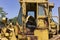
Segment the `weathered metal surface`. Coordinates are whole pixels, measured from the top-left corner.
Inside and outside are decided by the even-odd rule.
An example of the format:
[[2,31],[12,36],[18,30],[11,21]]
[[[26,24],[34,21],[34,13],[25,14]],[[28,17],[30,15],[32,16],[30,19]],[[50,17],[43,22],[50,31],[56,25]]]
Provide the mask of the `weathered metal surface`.
[[60,35],[55,35],[57,36],[52,37],[50,40],[60,40]]

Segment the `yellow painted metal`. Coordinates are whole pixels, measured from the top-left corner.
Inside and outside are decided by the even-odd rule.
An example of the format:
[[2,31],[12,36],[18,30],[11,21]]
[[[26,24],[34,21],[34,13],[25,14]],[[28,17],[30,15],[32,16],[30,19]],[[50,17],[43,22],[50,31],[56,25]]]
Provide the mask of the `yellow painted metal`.
[[16,37],[18,34],[18,26],[14,26],[15,33]]
[[20,33],[18,36],[18,39],[22,39],[23,37]]
[[50,26],[51,24],[51,27],[55,28],[56,26],[55,22],[51,21]]
[[26,38],[29,40],[31,40],[31,38],[29,37]]
[[35,3],[47,3],[49,1],[47,0],[20,0],[20,2],[27,2],[32,3],[30,2]]
[[[38,21],[38,28],[37,26],[38,29],[35,29],[34,32],[34,36],[37,36],[38,40],[45,40],[43,39],[47,40],[49,39],[48,36],[48,30],[46,24],[43,22],[46,20],[40,19]],[[39,29],[39,28],[40,28],[41,29]]]
[[48,30],[47,29],[45,30],[35,30],[34,32],[34,36],[37,36],[37,39],[40,40],[49,40],[48,35]]
[[0,40],[1,38],[1,32],[0,34]]
[[[50,22],[52,17],[52,13],[51,13],[52,11],[51,10],[54,6],[53,3],[49,3],[48,0],[20,0],[20,2],[22,6],[22,12],[23,12],[22,14],[25,15],[25,16],[22,16],[22,21],[23,21],[23,24],[25,27],[26,25],[24,25],[26,23],[26,21],[28,21],[28,19],[27,18],[28,16],[27,16],[27,13],[30,10],[31,11],[31,10],[34,10],[36,13],[35,13],[35,16],[36,18],[35,19],[36,19],[36,23],[37,23],[37,28],[34,30],[34,36],[37,36],[37,40],[49,40],[49,30],[48,29],[52,26],[50,26]],[[38,9],[39,4],[42,5],[44,7],[44,10],[45,12],[44,11],[45,15],[42,16],[38,15],[39,12],[38,12],[39,10]],[[36,8],[33,8],[34,6],[29,9],[27,6],[27,4],[31,3],[30,4],[34,4],[34,3],[36,4]],[[28,40],[30,40],[30,37],[28,37]],[[23,27],[22,30],[20,29],[22,31],[22,30],[25,30],[23,29],[24,27]],[[47,18],[47,21],[45,20]],[[29,5],[28,5],[29,6]],[[31,5],[30,5],[31,6]],[[27,9],[26,9],[27,8]],[[35,10],[36,10],[36,11]],[[25,17],[26,16],[26,17]],[[49,24],[49,25],[48,25]],[[56,25],[56,24],[55,24]]]
[[12,40],[17,40],[15,36],[14,29],[12,23],[10,23],[10,26],[9,24],[8,28],[11,32],[9,34],[9,39]]
[[53,35],[57,33],[57,26],[55,22],[51,21],[50,25],[51,27],[51,31]]
[[37,24],[39,29],[40,28],[45,28],[46,26],[44,22],[46,21],[42,19],[38,19],[38,22],[37,20],[38,23]]
[[3,23],[6,23],[7,22],[7,18],[5,17],[3,17],[2,20]]
[[[23,40],[27,39],[25,40],[32,40],[32,38],[35,39],[35,38],[32,37],[31,39],[31,37],[26,35],[30,35],[27,33],[30,33],[32,35],[37,37],[37,40],[49,40],[49,31],[50,29],[52,30],[53,34],[56,32],[56,29],[51,29],[52,28],[50,27],[55,28],[56,26],[56,25],[54,21],[52,21],[52,8],[55,6],[47,1],[49,0],[20,0],[20,2],[22,10],[22,25],[18,26],[20,27],[16,26],[19,24],[15,25],[11,25],[13,24],[11,23],[6,27],[2,28],[2,29],[4,36],[8,36],[9,40],[18,40],[16,39],[20,40],[24,39]],[[36,27],[33,32],[30,32],[30,29],[26,27],[26,23],[28,20],[29,16],[28,15],[28,11],[34,11],[35,12],[34,15],[36,23]],[[43,6],[44,8],[44,14],[46,15],[41,15],[43,16],[39,15],[39,8],[38,10],[39,5]],[[11,32],[10,33],[6,33],[7,27]],[[4,17],[2,21],[5,23],[5,19]],[[18,38],[15,37],[18,36]],[[34,6],[33,7],[33,5],[34,5]],[[18,29],[19,29],[19,30],[18,31]],[[19,33],[18,34],[18,32],[19,32]],[[33,33],[34,34],[32,34],[32,33]],[[0,37],[1,37],[1,36],[0,35]],[[49,30],[48,30],[48,29],[49,29]]]

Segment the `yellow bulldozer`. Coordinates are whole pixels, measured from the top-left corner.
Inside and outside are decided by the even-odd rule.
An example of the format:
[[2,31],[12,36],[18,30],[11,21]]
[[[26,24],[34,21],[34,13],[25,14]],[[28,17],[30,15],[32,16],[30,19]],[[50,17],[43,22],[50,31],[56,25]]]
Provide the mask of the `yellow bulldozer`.
[[[52,40],[54,39],[50,39],[56,36],[57,34],[58,36],[59,27],[59,23],[56,23],[53,19],[53,18],[57,18],[60,19],[56,16],[52,16],[52,8],[54,8],[54,4],[53,3],[49,3],[48,0],[19,0],[20,6],[21,6],[20,9],[17,21],[18,21],[14,26],[12,22],[9,23],[11,24],[6,25],[7,27],[2,28],[0,31],[0,39],[3,40]],[[6,18],[2,18],[2,21],[5,25],[7,21],[7,19]],[[19,23],[19,24],[18,25],[18,23]],[[2,30],[2,31],[1,32],[1,30]],[[60,40],[60,39],[59,38],[59,40]]]
[[[27,37],[27,40],[47,40],[51,39],[51,38],[56,36],[58,34],[59,28],[59,23],[56,23],[53,19],[53,18],[57,18],[58,20],[60,19],[56,16],[52,16],[52,8],[54,8],[54,4],[53,3],[49,3],[49,1],[47,0],[19,0],[20,6],[21,6],[20,11],[18,17],[18,22],[22,28],[23,30],[22,29],[23,34]],[[26,28],[26,32],[25,30]]]

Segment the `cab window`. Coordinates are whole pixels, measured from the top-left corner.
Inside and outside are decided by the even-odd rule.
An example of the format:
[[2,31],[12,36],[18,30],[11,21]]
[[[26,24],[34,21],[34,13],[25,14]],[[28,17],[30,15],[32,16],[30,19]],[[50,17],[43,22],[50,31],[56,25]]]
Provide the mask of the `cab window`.
[[40,16],[44,16],[45,14],[44,6],[39,5],[38,8],[38,15]]
[[35,16],[34,14],[36,13],[33,11],[28,11],[28,16],[36,17]]

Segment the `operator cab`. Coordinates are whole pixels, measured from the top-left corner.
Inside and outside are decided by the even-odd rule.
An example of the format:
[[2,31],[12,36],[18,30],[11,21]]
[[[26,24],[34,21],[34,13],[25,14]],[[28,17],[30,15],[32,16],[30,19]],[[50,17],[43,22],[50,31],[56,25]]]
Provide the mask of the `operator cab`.
[[[20,10],[20,13],[19,13],[18,19],[19,19],[18,21],[20,22],[20,24],[22,24],[22,25],[25,24],[27,28],[29,28],[29,29],[33,27],[35,29],[37,26],[38,23],[37,21],[41,19],[43,19],[43,20],[45,19],[47,21],[48,20],[47,15],[48,15],[47,11],[44,9],[48,7],[45,7],[45,5],[44,4],[40,4],[40,3],[37,4],[37,3],[28,3],[28,2],[24,4],[22,4],[22,6]],[[30,25],[29,27],[28,24]],[[26,23],[24,23],[25,21]],[[28,21],[25,20],[28,20]],[[47,5],[47,4],[46,4]],[[30,17],[29,16],[30,16]],[[29,17],[29,18],[28,17]],[[27,19],[28,18],[28,19]],[[34,21],[33,21],[34,20]],[[29,21],[29,22],[28,21]],[[31,27],[30,27],[31,26]]]
[[37,10],[36,11],[37,7],[37,4],[35,3],[27,3],[26,6],[26,16],[33,16],[36,20],[36,18],[37,14],[36,16]]
[[36,18],[37,14],[36,16],[37,10],[36,11],[37,6],[36,3],[27,3],[26,8],[26,16],[28,19],[27,18],[28,21],[26,23],[26,27],[30,29],[30,31],[33,31],[36,27]]
[[[34,30],[37,26],[37,20],[43,19],[44,20],[48,21],[47,17],[46,16],[45,7],[43,5],[34,3],[27,3],[26,6],[26,18],[27,18],[29,19],[25,19],[29,21],[26,22],[26,27],[32,30]],[[28,17],[29,17],[30,18],[28,18]]]

